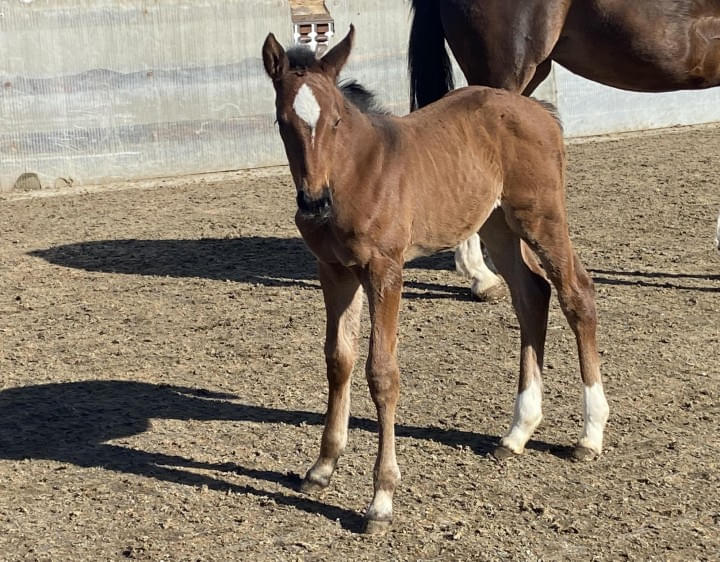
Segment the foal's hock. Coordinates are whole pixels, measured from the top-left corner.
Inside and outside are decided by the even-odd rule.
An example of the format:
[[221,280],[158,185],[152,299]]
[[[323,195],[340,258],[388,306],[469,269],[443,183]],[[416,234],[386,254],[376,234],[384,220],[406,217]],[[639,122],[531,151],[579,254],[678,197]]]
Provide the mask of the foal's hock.
[[379,421],[379,449],[374,471],[374,496],[366,513],[366,530],[372,532],[387,528],[392,518],[392,498],[400,477],[395,455],[394,424],[399,384],[396,348],[403,264],[412,257],[453,247],[479,230],[498,269],[508,283],[521,330],[520,373],[514,417],[495,454],[500,457],[520,453],[541,419],[541,377],[551,283],[556,287],[563,312],[576,335],[583,386],[584,425],[574,453],[581,460],[600,454],[608,409],[602,387],[596,343],[596,317],[592,282],[577,258],[568,235],[564,195],[564,148],[561,128],[556,118],[536,101],[505,91],[479,87],[460,89],[421,110],[400,118],[372,110],[372,104],[354,105],[337,86],[338,75],[350,54],[354,33],[352,26],[347,37],[319,60],[297,52],[286,53],[271,33],[263,46],[263,62],[276,90],[277,120],[297,192],[296,225],[317,260],[327,315],[325,350],[329,391],[326,421],[318,459],[305,476],[302,489],[308,492],[327,487],[347,438],[351,373],[357,356],[357,341],[363,296],[367,296],[372,328],[365,372]]

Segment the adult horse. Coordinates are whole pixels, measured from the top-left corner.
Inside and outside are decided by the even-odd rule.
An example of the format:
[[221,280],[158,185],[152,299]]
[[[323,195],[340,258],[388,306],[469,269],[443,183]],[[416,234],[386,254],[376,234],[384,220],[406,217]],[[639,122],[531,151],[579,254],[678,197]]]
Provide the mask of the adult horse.
[[[497,452],[501,455],[520,453],[541,419],[541,378],[551,284],[555,286],[563,312],[575,334],[583,383],[584,426],[575,450],[579,458],[600,454],[608,409],[603,390],[596,344],[596,318],[593,284],[576,255],[569,238],[564,195],[564,150],[561,126],[541,103],[504,90],[478,87],[460,89],[424,109],[400,118],[357,106],[335,82],[352,49],[353,27],[348,35],[319,61],[310,52],[286,52],[271,33],[263,46],[263,62],[275,89],[277,120],[296,190],[298,228],[317,261],[326,310],[325,354],[329,389],[326,423],[318,459],[305,476],[302,490],[311,491],[327,487],[347,440],[351,375],[357,354],[357,340],[364,294],[369,304],[371,330],[366,375],[378,416],[379,444],[374,473],[374,496],[366,514],[368,532],[386,528],[392,517],[392,498],[400,476],[395,454],[394,420],[399,390],[399,371],[396,356],[398,317],[406,259],[451,247],[480,229],[494,262],[508,283],[521,331],[520,376],[513,421]],[[523,253],[524,243],[536,253],[543,267]]]
[[[447,42],[469,83],[500,88],[529,95],[549,75],[552,60],[586,79],[625,90],[652,92],[706,88],[720,85],[720,0],[412,0],[414,14],[409,43],[409,63],[411,79],[411,107],[415,109],[436,101],[453,88],[451,64],[444,46]],[[472,239],[459,247],[456,257],[458,269],[473,276],[473,292],[484,292],[489,296],[496,292],[499,279],[484,266],[479,244]]]

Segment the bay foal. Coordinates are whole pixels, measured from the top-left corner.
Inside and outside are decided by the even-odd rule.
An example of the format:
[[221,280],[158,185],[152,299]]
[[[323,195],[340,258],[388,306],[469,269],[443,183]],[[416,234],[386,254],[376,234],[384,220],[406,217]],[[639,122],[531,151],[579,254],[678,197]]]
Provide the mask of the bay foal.
[[[421,107],[439,99],[453,88],[452,68],[446,49],[446,40],[469,84],[501,88],[530,95],[550,73],[552,60],[588,80],[622,89],[643,92],[659,92],[720,86],[720,0],[641,0],[629,1],[607,0],[411,0],[414,15],[408,48],[412,108]],[[485,264],[477,235],[457,247],[456,268],[472,279],[472,292],[480,299],[492,299],[504,292],[499,280]]]
[[[576,336],[583,384],[584,426],[575,451],[580,459],[600,454],[608,409],[600,378],[593,285],[575,254],[568,235],[564,195],[564,150],[561,126],[546,108],[533,100],[505,91],[476,87],[457,90],[436,103],[402,118],[363,112],[344,97],[335,82],[351,51],[354,33],[352,26],[347,36],[320,60],[287,54],[271,33],[263,46],[264,66],[275,87],[277,120],[297,192],[296,225],[317,260],[327,315],[325,350],[329,388],[326,422],[318,458],[303,480],[303,491],[326,488],[347,440],[351,372],[356,359],[360,314],[365,293],[369,304],[371,332],[366,374],[379,421],[379,448],[374,470],[374,496],[365,516],[368,533],[384,529],[392,518],[392,497],[400,478],[395,452],[394,420],[399,390],[399,372],[396,357],[398,319],[405,261],[419,255],[450,248],[480,229],[495,264],[508,283],[521,330],[520,377],[513,421],[498,450],[498,455],[520,453],[541,419],[541,377],[550,293],[549,279],[556,288],[563,311]],[[530,252],[523,252],[523,241],[537,254],[545,271],[540,268]]]

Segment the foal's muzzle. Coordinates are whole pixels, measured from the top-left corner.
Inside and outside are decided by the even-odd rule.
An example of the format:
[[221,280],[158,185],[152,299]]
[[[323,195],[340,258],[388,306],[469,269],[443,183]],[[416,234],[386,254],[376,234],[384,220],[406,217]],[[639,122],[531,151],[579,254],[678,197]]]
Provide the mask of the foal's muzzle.
[[319,197],[315,198],[308,195],[305,189],[300,189],[297,193],[297,204],[300,211],[304,214],[319,218],[326,218],[330,213],[332,205],[332,197],[329,187],[324,187]]

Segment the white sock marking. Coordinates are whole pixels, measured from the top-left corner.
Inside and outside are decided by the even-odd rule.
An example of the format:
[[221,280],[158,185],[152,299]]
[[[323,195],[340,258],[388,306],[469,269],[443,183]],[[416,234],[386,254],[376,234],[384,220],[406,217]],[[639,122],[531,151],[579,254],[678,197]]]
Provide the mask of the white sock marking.
[[366,518],[374,520],[385,520],[392,519],[392,496],[388,491],[382,490],[378,490],[375,494],[373,499],[370,505],[366,511]]
[[517,395],[516,399],[513,419],[511,427],[508,433],[501,441],[502,445],[508,448],[518,454],[522,452],[526,443],[535,429],[542,419],[542,390],[539,376],[535,376],[528,387],[523,391]]
[[312,90],[307,84],[303,84],[298,91],[293,104],[293,108],[298,117],[304,121],[311,129],[312,137],[314,141],[315,131],[319,120],[320,112],[320,107]]
[[469,238],[462,242],[456,247],[455,256],[456,269],[459,273],[472,279],[472,289],[473,293],[478,295],[490,288],[499,283],[499,280],[492,270],[488,268],[484,260],[480,243],[480,239],[478,234],[474,234]]
[[583,402],[584,424],[582,434],[579,441],[579,445],[586,447],[594,451],[595,453],[600,454],[602,447],[604,429],[609,413],[609,408],[604,393],[602,383],[597,382],[591,386],[583,386]]

